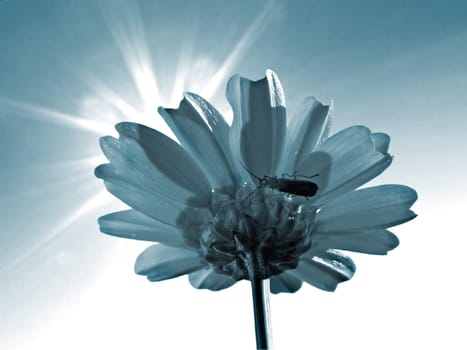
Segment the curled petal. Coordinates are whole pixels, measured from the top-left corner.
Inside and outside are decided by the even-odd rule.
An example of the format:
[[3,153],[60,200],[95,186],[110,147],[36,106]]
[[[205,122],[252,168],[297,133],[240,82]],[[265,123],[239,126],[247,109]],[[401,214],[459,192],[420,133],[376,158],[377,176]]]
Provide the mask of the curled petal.
[[285,135],[286,119],[285,100],[280,82],[275,73],[268,70],[264,79],[255,82],[234,75],[229,81],[227,88],[227,97],[233,109],[234,117],[230,137],[230,143],[234,158],[241,158],[249,169],[260,176],[275,174],[281,156]]
[[157,244],[149,247],[142,252],[138,257],[135,264],[135,273],[142,275],[146,275],[150,281],[160,281],[177,277],[181,275],[190,273],[203,268],[204,264],[200,259],[197,253],[190,250],[179,248],[169,247],[162,244]]
[[413,219],[416,215],[409,209],[417,198],[417,193],[412,189],[406,186],[398,185],[382,185],[363,189],[351,192],[327,203],[322,208],[316,216],[317,224],[317,231],[322,232],[341,232],[385,228],[397,225]]
[[217,291],[225,289],[231,286],[237,282],[235,279],[228,275],[220,274],[213,271],[210,267],[206,267],[206,268],[193,272],[189,274],[189,280],[191,284],[194,288],[201,289],[207,289],[213,291]]
[[196,109],[190,102],[191,98],[187,95],[181,102],[178,109],[173,109],[159,108],[159,113],[165,120],[187,152],[191,153],[194,158],[202,165],[211,181],[213,186],[218,187],[222,187],[233,184],[235,179],[227,157],[222,146]]
[[98,221],[101,232],[111,235],[126,238],[147,241],[159,242],[171,246],[183,246],[186,244],[180,232],[175,227],[149,217],[133,209],[117,212],[116,212],[100,217]]
[[339,283],[346,281],[352,278],[355,271],[355,265],[351,259],[333,251],[326,251],[328,252],[323,252],[318,255],[312,254],[311,252],[303,256],[296,269],[289,272],[291,274],[295,277],[300,279],[316,287],[325,291],[334,291]]
[[373,133],[372,136],[373,139],[375,144],[375,149],[380,152],[384,154],[388,154],[388,152],[390,141],[390,136],[384,133]]
[[351,251],[368,254],[385,255],[388,251],[397,247],[399,243],[397,236],[387,230],[381,229],[377,229],[373,230],[356,232],[335,232],[317,233],[313,235],[313,241],[312,245],[320,248],[324,250],[333,248],[335,249]]

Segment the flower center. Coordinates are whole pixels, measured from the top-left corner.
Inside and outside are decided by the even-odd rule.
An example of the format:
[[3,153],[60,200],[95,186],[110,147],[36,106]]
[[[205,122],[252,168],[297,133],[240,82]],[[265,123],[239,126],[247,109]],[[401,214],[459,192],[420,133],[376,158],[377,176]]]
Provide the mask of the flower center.
[[273,275],[279,274],[288,269],[296,268],[300,257],[304,253],[310,248],[316,210],[302,214],[300,205],[282,193],[266,188],[261,188],[250,194],[255,188],[247,187],[239,188],[233,197],[219,191],[213,192],[210,208],[187,208],[181,212],[177,220],[177,225],[182,231],[188,245],[199,250],[200,255],[211,267],[216,272],[233,276],[236,280],[249,279],[253,276],[258,276],[262,279],[266,279]]

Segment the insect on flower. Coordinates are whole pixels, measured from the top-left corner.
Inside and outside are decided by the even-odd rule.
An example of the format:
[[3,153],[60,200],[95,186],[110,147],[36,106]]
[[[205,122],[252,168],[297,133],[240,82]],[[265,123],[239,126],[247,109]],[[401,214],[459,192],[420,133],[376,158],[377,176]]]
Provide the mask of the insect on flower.
[[[295,293],[304,282],[325,291],[334,291],[339,284],[351,279],[356,269],[352,259],[340,251],[383,255],[398,246],[399,240],[388,228],[411,220],[417,215],[409,209],[417,198],[417,193],[409,187],[401,185],[383,185],[361,188],[391,165],[392,157],[388,151],[390,139],[387,134],[371,131],[365,126],[355,125],[330,135],[330,129],[333,106],[320,104],[313,96],[306,99],[292,122],[287,123],[285,97],[280,81],[274,72],[268,70],[264,79],[254,81],[234,75],[227,84],[227,98],[233,109],[233,121],[230,126],[221,114],[207,101],[194,93],[186,93],[178,108],[159,108],[159,112],[177,138],[178,142],[155,130],[140,124],[125,122],[115,125],[120,138],[107,137],[101,138],[101,147],[109,162],[96,168],[95,175],[103,180],[108,190],[131,208],[99,217],[100,231],[114,236],[156,242],[141,253],[136,260],[134,271],[153,282],[188,275],[192,287],[217,291],[227,288],[242,280],[251,281],[255,305],[261,305],[261,284],[269,282],[272,293]],[[264,310],[255,307],[257,321],[258,348],[264,349]],[[293,169],[293,175],[285,174]]]
[[[313,176],[299,175],[295,172],[291,175],[283,173],[281,179],[276,176],[268,176],[266,175],[261,178],[255,174],[250,170],[241,162],[240,162],[243,168],[251,175],[259,181],[259,185],[251,192],[248,195],[241,203],[242,203],[252,196],[256,191],[263,187],[268,187],[273,190],[276,190],[280,192],[302,196],[306,198],[314,196],[317,192],[318,188],[317,184],[313,182],[305,180],[297,180],[296,177],[304,177],[310,179],[320,175],[319,174],[311,175]],[[292,180],[286,179],[285,176],[294,179]]]
[[[265,79],[253,81],[237,76],[231,77],[227,87],[227,97],[235,114],[231,126],[207,100],[188,92],[177,109],[159,108],[159,112],[172,130],[180,143],[155,130],[136,123],[124,122],[116,126],[120,138],[107,136],[101,139],[101,147],[110,162],[96,167],[95,175],[103,180],[108,190],[132,208],[99,218],[100,231],[116,236],[158,242],[144,251],[137,259],[135,271],[155,282],[188,274],[193,287],[220,291],[244,279],[249,280],[253,272],[270,281],[272,293],[296,292],[304,281],[323,290],[332,291],[341,283],[352,278],[356,268],[353,261],[339,251],[345,250],[371,254],[385,254],[398,245],[398,238],[386,228],[408,221],[417,216],[409,209],[417,197],[415,190],[403,185],[383,185],[364,188],[360,187],[389,168],[393,158],[388,152],[390,137],[383,133],[374,133],[364,126],[352,126],[330,136],[332,105],[326,106],[311,97],[306,99],[293,123],[287,123],[284,92],[276,74],[268,69]],[[257,271],[251,271],[252,266],[261,266]],[[284,173],[294,169],[292,176]],[[249,195],[253,200],[243,202]],[[298,174],[309,176],[303,180]],[[285,175],[277,178],[273,174]]]

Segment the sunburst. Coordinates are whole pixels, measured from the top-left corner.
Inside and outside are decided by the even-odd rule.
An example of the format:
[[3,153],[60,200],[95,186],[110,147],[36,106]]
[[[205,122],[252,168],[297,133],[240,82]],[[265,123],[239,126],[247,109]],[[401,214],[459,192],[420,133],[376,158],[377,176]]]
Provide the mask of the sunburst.
[[[189,67],[204,55],[196,56],[193,43],[186,43],[185,47],[181,47],[182,54],[178,59],[178,67],[170,86],[164,86],[165,95],[161,92],[158,74],[154,69],[141,15],[137,6],[129,2],[119,2],[119,6],[110,5],[102,8],[103,16],[115,43],[123,59],[124,67],[129,73],[140,98],[140,104],[125,98],[122,93],[117,93],[106,80],[97,78],[98,73],[88,72],[79,75],[79,79],[90,89],[80,101],[81,108],[73,113],[28,101],[14,99],[0,96],[0,104],[9,109],[17,110],[19,117],[30,118],[44,124],[59,125],[77,131],[99,135],[115,135],[114,124],[124,120],[138,122],[157,129],[175,139],[174,135],[157,113],[157,107],[177,104],[186,90],[193,85]],[[203,86],[202,90],[196,92],[210,98],[219,92],[220,84],[225,81],[233,69],[242,59],[267,26],[272,12],[275,8],[275,1],[268,2],[247,28],[224,61],[208,61],[217,68],[207,67],[207,71],[197,71],[198,76],[213,76],[208,82],[196,82],[198,86]],[[100,188],[97,193],[77,204],[70,214],[59,220],[53,228],[25,248],[24,252],[1,268],[0,273],[12,272],[63,233],[69,227],[76,224],[87,214],[108,203],[109,196]],[[95,156],[87,155],[77,161],[51,164],[46,165],[52,168],[59,167],[64,175],[76,173],[76,165],[87,171],[95,164],[100,164],[100,156],[97,152]],[[33,196],[56,190],[60,183],[56,183],[34,190],[25,190],[23,194]],[[83,71],[83,67],[76,67],[75,71]]]
[[[93,168],[103,160],[98,147],[98,136],[115,135],[114,125],[121,121],[131,121],[140,123],[156,129],[176,140],[174,135],[157,112],[158,106],[176,106],[182,98],[185,91],[192,91],[210,98],[225,116],[231,114],[221,109],[225,101],[216,101],[215,96],[220,96],[220,87],[270,23],[270,16],[275,7],[275,1],[267,2],[243,33],[239,33],[239,38],[226,57],[213,58],[197,50],[195,33],[187,33],[184,41],[179,43],[178,57],[171,51],[171,62],[175,62],[176,67],[169,82],[160,78],[166,69],[174,69],[166,66],[155,65],[151,56],[152,51],[146,40],[145,28],[140,11],[134,2],[124,1],[114,1],[100,8],[115,46],[123,59],[114,62],[123,62],[123,66],[114,68],[128,72],[130,84],[119,85],[112,76],[105,76],[84,66],[76,65],[66,69],[77,80],[68,82],[85,87],[71,104],[60,103],[53,106],[48,102],[20,99],[10,96],[0,96],[0,108],[14,112],[15,118],[34,121],[52,130],[57,127],[60,133],[69,131],[83,140],[82,155],[79,159],[65,161],[58,159],[43,165],[32,164],[25,169],[9,169],[6,176],[13,177],[15,172],[27,171],[36,173],[42,182],[41,186],[23,188],[13,195],[28,199],[32,203],[41,203],[44,199],[50,203],[65,196],[68,203],[72,193],[86,188],[87,198],[82,192],[79,200],[61,213],[46,231],[35,232],[31,239],[22,242],[22,250],[0,268],[0,275],[4,277],[19,276],[40,261],[50,261],[48,254],[56,247],[59,239],[73,238],[69,235],[87,223],[95,212],[95,220],[103,207],[112,206],[116,210],[116,203],[93,176]],[[66,333],[62,324],[89,324],[89,313],[82,314],[75,320],[76,310],[72,304],[59,312],[60,322],[48,322],[45,327],[50,330],[42,332],[39,338],[26,340],[18,334],[12,333],[15,343],[25,342],[27,348],[32,344],[47,344],[47,348],[61,348],[70,346],[68,339],[56,335]],[[94,282],[81,281],[81,291],[92,283],[91,295],[103,295],[112,290],[112,281],[101,273],[95,271]],[[105,256],[118,254],[125,257],[123,266],[130,266],[129,262],[140,248],[131,243],[123,245],[118,242],[108,246]],[[109,314],[100,314],[94,297],[82,299],[79,309],[92,310],[94,318],[109,321]],[[118,264],[107,262],[100,257],[99,270],[109,276],[120,275],[122,270]],[[56,256],[59,265],[74,261],[72,253],[64,247]],[[57,91],[51,92],[51,96],[57,96]],[[102,343],[107,343],[108,339],[101,338]],[[95,138],[95,146],[89,142]],[[129,96],[138,97],[133,101]],[[193,66],[198,67],[194,73]],[[53,175],[54,181],[49,181]],[[95,337],[90,333],[90,339]],[[15,123],[16,119],[9,121]]]

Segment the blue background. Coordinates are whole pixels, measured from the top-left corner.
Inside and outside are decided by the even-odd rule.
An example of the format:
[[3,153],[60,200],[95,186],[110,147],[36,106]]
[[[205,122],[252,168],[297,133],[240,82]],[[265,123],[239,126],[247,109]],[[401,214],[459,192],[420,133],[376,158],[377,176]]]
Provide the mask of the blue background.
[[272,317],[276,349],[316,347],[378,349],[437,347],[460,349],[466,347],[462,326],[454,320],[465,318],[464,258],[467,156],[467,5],[462,1],[114,1],[5,0],[0,2],[0,342],[2,349],[193,348],[217,349],[222,342],[233,349],[255,346],[248,286],[245,282],[220,293],[193,290],[185,278],[152,285],[133,273],[133,260],[149,244],[122,240],[98,234],[97,217],[122,206],[103,190],[103,184],[92,176],[94,167],[102,161],[97,137],[113,132],[113,123],[132,119],[170,133],[156,111],[158,105],[176,107],[185,89],[206,97],[230,118],[231,114],[223,93],[229,76],[237,73],[255,80],[261,78],[268,67],[277,72],[283,84],[289,110],[294,110],[305,96],[314,95],[324,103],[335,102],[334,132],[357,123],[392,135],[393,166],[372,183],[403,183],[415,188],[420,194],[415,209],[419,218],[394,230],[402,245],[386,257],[352,255],[359,267],[355,278],[330,295],[305,286],[297,294],[272,297]]

